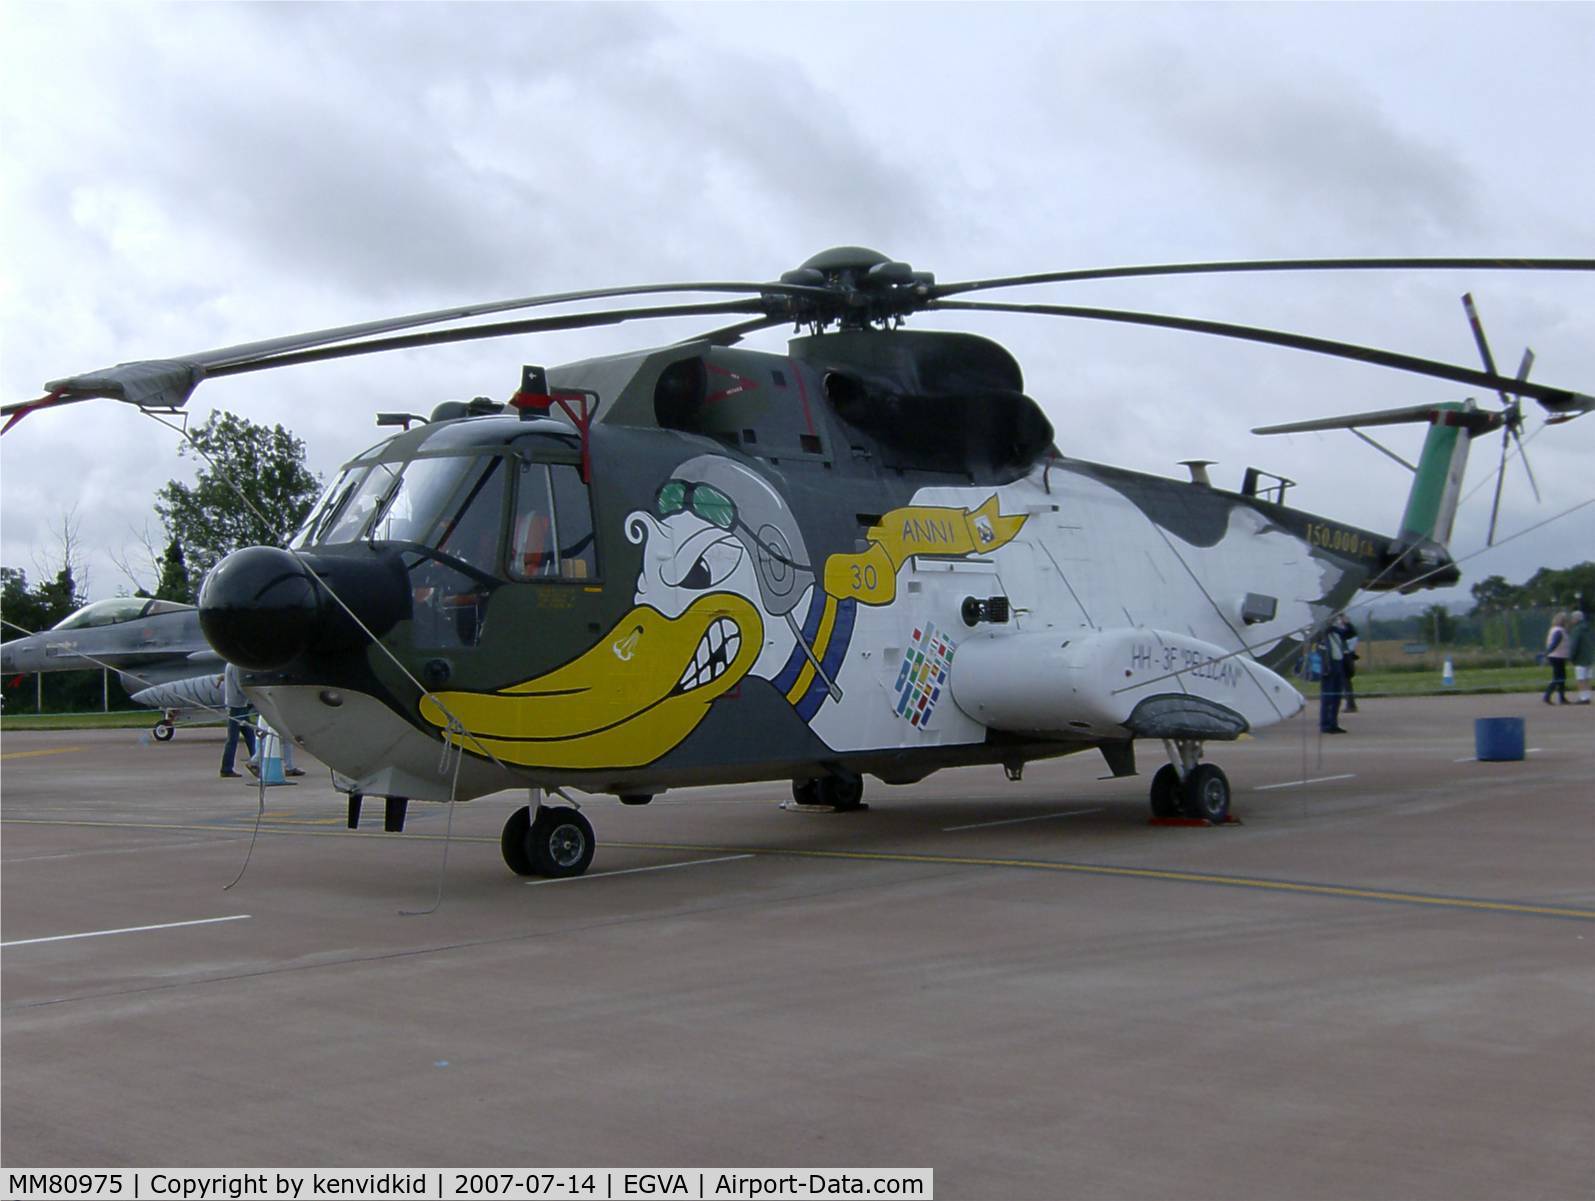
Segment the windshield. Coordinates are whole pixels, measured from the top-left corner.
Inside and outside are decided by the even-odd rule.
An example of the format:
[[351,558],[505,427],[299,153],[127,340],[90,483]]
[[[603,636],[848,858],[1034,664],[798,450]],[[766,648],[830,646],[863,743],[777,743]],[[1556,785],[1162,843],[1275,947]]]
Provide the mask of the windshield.
[[413,461],[406,466],[397,486],[390,493],[370,532],[372,540],[418,542],[432,546],[440,517],[446,514],[451,500],[459,494],[463,477],[479,461],[467,458],[433,458]]

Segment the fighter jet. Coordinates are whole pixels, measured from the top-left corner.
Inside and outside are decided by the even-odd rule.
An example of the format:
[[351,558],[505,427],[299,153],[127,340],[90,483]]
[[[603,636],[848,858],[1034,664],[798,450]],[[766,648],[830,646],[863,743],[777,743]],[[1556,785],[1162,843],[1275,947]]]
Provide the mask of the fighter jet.
[[162,711],[151,732],[158,741],[171,740],[178,722],[198,716],[224,715],[222,683],[223,662],[205,640],[194,606],[159,599],[120,597],[91,602],[48,630],[13,639],[0,646],[0,674],[7,676],[45,672],[103,669],[116,670],[134,703]]

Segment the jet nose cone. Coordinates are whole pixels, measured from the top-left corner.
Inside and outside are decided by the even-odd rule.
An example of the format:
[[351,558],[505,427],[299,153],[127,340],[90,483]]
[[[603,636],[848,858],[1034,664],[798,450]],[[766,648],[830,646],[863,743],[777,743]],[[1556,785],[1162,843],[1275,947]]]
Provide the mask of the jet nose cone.
[[224,558],[208,575],[199,597],[199,618],[204,635],[221,657],[245,669],[262,671],[281,668],[301,655],[309,646],[321,622],[318,586],[312,576],[288,551],[258,545],[237,551]]

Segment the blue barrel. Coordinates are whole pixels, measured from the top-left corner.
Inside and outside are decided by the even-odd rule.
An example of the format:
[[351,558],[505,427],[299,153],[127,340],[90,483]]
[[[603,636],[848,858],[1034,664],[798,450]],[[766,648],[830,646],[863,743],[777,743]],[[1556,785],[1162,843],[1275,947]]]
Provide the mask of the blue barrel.
[[1525,720],[1520,717],[1476,718],[1475,726],[1476,758],[1480,761],[1519,761],[1525,758]]

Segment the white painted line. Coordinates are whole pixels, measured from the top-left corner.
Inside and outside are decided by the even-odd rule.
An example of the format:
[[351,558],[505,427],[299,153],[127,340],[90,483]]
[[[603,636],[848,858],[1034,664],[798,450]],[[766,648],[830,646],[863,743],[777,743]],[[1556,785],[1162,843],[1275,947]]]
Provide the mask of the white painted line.
[[153,844],[144,846],[105,848],[98,850],[68,852],[6,858],[0,861],[6,867],[16,864],[73,858],[144,853],[178,850],[190,850],[215,847],[219,845],[246,841],[242,838],[230,838],[217,841],[205,840],[188,840],[180,842]]
[[0,944],[0,949],[26,945],[143,932],[242,920],[247,920],[252,916],[247,914],[205,919],[200,919],[155,925],[105,930],[9,941]]
[[1356,773],[1342,774],[1316,778],[1292,781],[1256,787],[1252,791],[1263,791],[1304,785],[1308,784],[1341,780],[1355,778]]
[[1071,811],[1028,817],[1001,820],[944,828],[942,832],[953,832],[981,828],[1084,815],[1102,812],[1101,807],[1084,810]]
[[741,854],[698,860],[663,864],[569,877],[564,877],[525,881],[530,886],[553,884],[669,869],[753,858],[753,854]]

